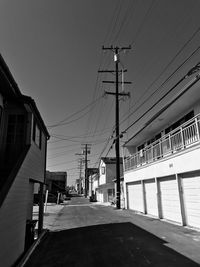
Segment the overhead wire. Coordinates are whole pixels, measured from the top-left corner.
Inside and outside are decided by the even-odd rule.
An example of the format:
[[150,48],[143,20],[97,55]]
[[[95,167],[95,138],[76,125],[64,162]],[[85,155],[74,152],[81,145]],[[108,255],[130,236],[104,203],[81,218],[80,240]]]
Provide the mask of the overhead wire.
[[[111,21],[105,36],[104,39],[103,43],[105,43],[108,39],[109,38],[110,40],[110,36],[108,35],[111,35],[115,29],[118,19],[119,15],[121,11],[122,0],[121,0],[119,1],[118,1],[115,7]],[[110,62],[110,58],[107,58],[107,62],[106,60],[103,66],[102,60],[103,61],[102,59],[100,63],[99,70],[102,67],[108,66]],[[96,132],[100,118],[101,115],[99,111],[98,114],[98,119],[96,121],[93,133],[93,135],[95,131]],[[92,123],[91,116],[93,115],[91,115],[88,120],[87,129],[87,133],[92,132],[92,129],[90,132],[89,122],[90,124]],[[97,91],[97,87],[99,90],[100,86],[100,84],[99,86],[96,80],[96,83],[93,98]],[[99,77],[99,73],[98,72],[97,77]],[[98,82],[100,81],[97,78]],[[92,114],[92,110],[91,108],[91,112]]]
[[[62,125],[65,125],[74,121],[76,121],[85,115],[86,115],[86,113],[78,118],[71,121],[67,121],[67,122],[66,124],[66,120],[68,120],[73,116],[74,116],[80,112],[81,112],[86,109],[89,105],[87,105],[87,106],[75,113],[70,116],[69,116],[61,121],[60,121],[57,123],[53,125],[51,125],[52,128],[55,127]],[[98,87],[99,82],[99,78],[97,74],[96,84],[95,87],[94,96],[96,95],[96,90]],[[56,137],[61,139],[53,142],[62,141],[66,141],[66,138],[62,138],[62,137],[56,136]],[[101,144],[102,142],[102,140],[96,140],[93,145]],[[54,166],[57,166],[65,164],[66,163],[58,163],[60,164],[55,164],[48,167]],[[93,106],[91,103],[90,111],[91,113]],[[102,60],[101,58],[100,67],[102,64]],[[106,140],[103,140],[103,144],[105,141]],[[75,140],[71,140],[69,141],[73,141]],[[51,141],[50,145],[52,143]],[[78,168],[73,168],[76,169]],[[108,64],[107,62],[106,64]],[[92,98],[94,99],[94,97]],[[96,132],[95,130],[94,132]],[[105,66],[105,63],[104,64]],[[58,148],[59,150],[59,147]]]
[[112,29],[116,14],[118,13],[118,9],[120,9],[121,4],[121,0],[118,0],[118,1],[115,7],[110,23],[108,27],[106,28],[108,29],[105,35],[104,39],[103,44],[105,44],[111,32],[112,34],[113,30],[114,29]]
[[[197,30],[191,37],[183,46],[175,56],[164,69],[157,78],[150,86],[151,88],[152,86],[161,76],[178,56],[191,40],[192,40],[199,30],[198,28]],[[147,11],[144,18],[142,23],[138,30],[136,36],[134,37],[138,37],[142,29],[142,28],[144,25],[146,19],[152,9],[154,2],[153,0]],[[123,122],[128,119],[130,118],[130,114],[129,114]],[[169,76],[168,79],[161,85],[164,85],[170,78]],[[129,113],[130,111],[130,104],[129,106]],[[172,75],[173,75],[176,73],[174,72]],[[178,71],[179,67],[178,69],[175,71]],[[154,93],[152,95],[156,93],[154,91]],[[143,103],[144,105],[144,100]],[[142,106],[141,104],[140,107]],[[122,123],[121,121],[120,124]],[[104,148],[103,151],[105,150]],[[149,98],[148,99],[149,101]]]
[[74,113],[62,120],[55,124],[47,126],[47,128],[56,128],[54,127],[65,125],[69,123],[73,122],[81,118],[87,114],[89,112],[84,113],[84,115],[82,115],[77,119],[73,120],[69,122],[66,122],[67,120],[72,118],[74,116],[83,111],[92,105],[93,105],[103,97],[101,96],[99,97],[95,100],[94,100],[83,108]]
[[133,39],[130,44],[132,46],[136,41],[142,31],[143,28],[146,22],[147,18],[151,12],[156,1],[154,0],[152,0],[150,4],[148,9],[147,10],[143,19],[139,27],[138,28],[138,29]]
[[[137,111],[153,96],[173,77],[193,56],[200,50],[200,46],[198,46],[180,65],[174,70],[160,86],[146,99],[136,108],[131,112],[129,114],[126,118],[121,121],[120,120],[120,125],[124,122]],[[186,46],[192,39],[190,38],[183,46],[173,58],[160,74],[150,85],[145,92],[146,93],[142,95],[138,101],[137,99],[137,103],[140,101],[153,85],[161,76],[168,68],[180,54]],[[194,37],[200,30],[200,26],[198,29],[193,36]]]
[[126,131],[130,129],[130,128],[140,120],[159,103],[170,93],[184,80],[187,78],[188,74],[185,75],[171,88],[160,98],[147,110],[136,120],[130,125],[124,130]]
[[120,33],[121,33],[123,28],[127,25],[132,16],[130,16],[134,14],[132,14],[132,10],[136,2],[137,1],[129,0],[129,2],[126,9],[124,16],[121,21],[121,25],[119,25],[119,28],[114,37],[113,42],[114,43],[118,41]]

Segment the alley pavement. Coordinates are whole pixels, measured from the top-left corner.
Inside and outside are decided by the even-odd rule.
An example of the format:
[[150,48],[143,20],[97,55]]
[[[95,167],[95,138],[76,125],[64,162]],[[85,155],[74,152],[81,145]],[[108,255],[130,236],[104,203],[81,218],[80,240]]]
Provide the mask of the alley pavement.
[[58,211],[55,218],[55,212],[51,223],[51,216],[48,217],[48,226],[49,232],[36,248],[27,262],[25,267],[39,266],[58,267],[62,266],[73,267],[85,266],[90,267],[107,267],[150,266],[173,267],[178,266],[187,267],[200,266],[200,232],[146,216],[137,214],[132,211],[124,210],[118,210],[111,206],[101,205],[98,203],[90,203],[85,197],[73,197],[70,201],[66,202]]

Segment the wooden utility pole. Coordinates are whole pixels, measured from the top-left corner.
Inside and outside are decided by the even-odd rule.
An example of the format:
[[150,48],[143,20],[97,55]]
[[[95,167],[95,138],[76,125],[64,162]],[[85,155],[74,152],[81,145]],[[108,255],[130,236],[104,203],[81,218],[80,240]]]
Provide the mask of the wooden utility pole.
[[[116,87],[116,89],[115,93],[113,92],[107,92],[107,91],[104,93],[111,95],[115,95],[116,102],[115,109],[115,131],[116,135],[115,140],[116,162],[116,185],[117,183],[116,190],[116,205],[117,209],[121,209],[120,196],[120,150],[119,143],[120,139],[119,134],[119,96],[130,96],[130,93],[127,93],[123,92],[119,93],[119,72],[121,73],[126,71],[127,70],[123,70],[119,71],[119,52],[124,50],[131,49],[131,47],[112,47],[114,46],[109,47],[105,47],[103,46],[102,50],[112,50],[114,54],[115,69],[114,71],[110,70],[101,70],[98,72],[106,72],[115,73],[115,81],[104,81],[102,82],[109,83],[115,83]],[[131,84],[131,82],[122,82],[125,84]]]
[[90,152],[91,146],[90,144],[82,144],[83,148],[83,153],[85,156],[85,197],[87,197],[88,193],[88,174],[87,170],[88,168],[88,164],[87,166],[88,159],[87,157]]

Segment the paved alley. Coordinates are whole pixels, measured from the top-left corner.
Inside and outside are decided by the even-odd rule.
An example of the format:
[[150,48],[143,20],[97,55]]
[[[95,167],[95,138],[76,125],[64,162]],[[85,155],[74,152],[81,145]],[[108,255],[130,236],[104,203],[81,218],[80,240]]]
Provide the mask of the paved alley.
[[49,224],[50,231],[37,247],[26,264],[26,267],[40,266],[41,267],[65,266],[74,267],[85,266],[89,267],[112,266],[120,266],[124,267],[129,266],[186,266],[190,267],[195,266],[199,266],[200,262],[199,252],[200,246],[200,233],[193,230],[184,228],[179,226],[160,221],[149,217],[136,214],[134,212],[123,210],[117,210],[113,207],[109,206],[101,205],[97,203],[91,203],[83,197],[76,197],[63,205],[52,224]]

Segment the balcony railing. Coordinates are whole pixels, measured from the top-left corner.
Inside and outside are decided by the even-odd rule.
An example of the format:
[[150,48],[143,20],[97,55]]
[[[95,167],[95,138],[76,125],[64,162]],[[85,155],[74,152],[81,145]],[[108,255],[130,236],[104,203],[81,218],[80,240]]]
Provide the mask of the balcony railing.
[[153,162],[161,159],[172,154],[183,150],[196,143],[200,142],[200,115],[198,115],[186,122],[179,127],[154,142],[146,147],[135,154],[128,157],[124,159],[125,171],[131,170],[139,167]]

